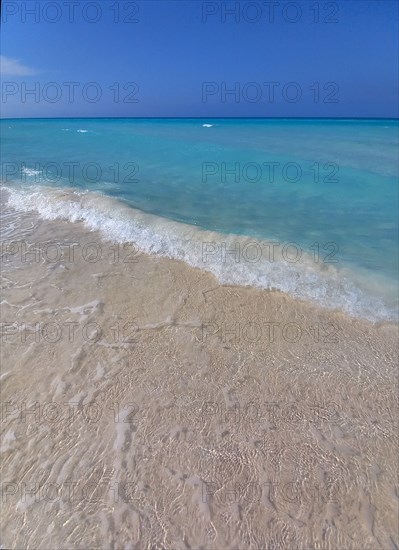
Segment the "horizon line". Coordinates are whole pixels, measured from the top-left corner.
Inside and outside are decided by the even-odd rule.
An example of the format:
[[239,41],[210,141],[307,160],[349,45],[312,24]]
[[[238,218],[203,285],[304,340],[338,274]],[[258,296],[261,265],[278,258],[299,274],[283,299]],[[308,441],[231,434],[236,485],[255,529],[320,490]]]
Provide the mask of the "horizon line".
[[139,117],[121,116],[96,116],[56,117],[0,117],[0,121],[3,120],[52,120],[95,119],[120,119],[124,120],[151,119],[165,120],[178,119],[186,120],[193,119],[222,120],[226,119],[229,120],[277,120],[355,120],[399,120],[399,117],[326,117],[313,117],[309,116],[299,117],[289,117],[285,116],[267,117],[256,116],[242,117],[228,116],[224,117],[212,116],[143,116]]

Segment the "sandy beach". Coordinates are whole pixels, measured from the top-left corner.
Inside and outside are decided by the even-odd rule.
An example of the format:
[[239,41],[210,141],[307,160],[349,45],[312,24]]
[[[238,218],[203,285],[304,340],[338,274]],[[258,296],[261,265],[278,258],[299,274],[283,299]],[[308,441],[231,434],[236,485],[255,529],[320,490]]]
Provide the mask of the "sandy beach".
[[1,294],[0,301],[0,460],[1,482],[0,550],[399,550],[399,257],[398,253],[399,111],[399,3],[388,0],[281,1],[141,0],[7,1],[1,2],[0,225]]
[[[223,286],[210,274],[175,260],[139,253],[131,254],[131,248],[106,241],[80,223],[40,220],[36,214],[7,211],[7,227],[16,226],[5,235],[3,251],[2,348],[2,548],[188,549],[398,549],[397,427],[397,325],[386,323],[374,324],[294,299],[283,293],[236,286]],[[76,242],[73,257],[68,249],[54,244]]]

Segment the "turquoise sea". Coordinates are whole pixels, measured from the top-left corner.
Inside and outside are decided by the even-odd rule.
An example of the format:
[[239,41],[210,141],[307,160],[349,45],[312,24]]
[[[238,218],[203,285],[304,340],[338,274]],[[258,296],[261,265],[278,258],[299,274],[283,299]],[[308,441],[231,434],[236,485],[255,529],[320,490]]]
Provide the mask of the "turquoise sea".
[[8,119],[1,121],[2,186],[10,191],[9,205],[25,210],[35,209],[44,217],[55,219],[83,220],[90,229],[100,229],[108,239],[124,241],[133,240],[145,251],[180,259],[214,273],[221,282],[278,289],[298,297],[375,321],[397,319],[398,295],[398,120],[355,119]]

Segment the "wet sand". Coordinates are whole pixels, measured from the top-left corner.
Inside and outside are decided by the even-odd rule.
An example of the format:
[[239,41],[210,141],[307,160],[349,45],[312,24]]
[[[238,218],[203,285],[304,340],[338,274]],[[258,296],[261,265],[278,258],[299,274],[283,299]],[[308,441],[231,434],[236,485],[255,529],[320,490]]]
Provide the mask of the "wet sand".
[[[388,323],[374,324],[294,299],[282,293],[237,286],[221,286],[213,275],[174,260],[133,253],[134,249],[106,242],[99,233],[87,231],[81,223],[39,220],[37,215],[16,213],[7,217],[7,224],[15,220],[15,231],[7,233],[3,250],[2,331],[2,541],[3,548],[180,549],[394,549],[399,547],[397,469],[397,326]],[[46,247],[46,243],[77,242],[72,259],[70,247]],[[25,243],[36,243],[36,253]]]

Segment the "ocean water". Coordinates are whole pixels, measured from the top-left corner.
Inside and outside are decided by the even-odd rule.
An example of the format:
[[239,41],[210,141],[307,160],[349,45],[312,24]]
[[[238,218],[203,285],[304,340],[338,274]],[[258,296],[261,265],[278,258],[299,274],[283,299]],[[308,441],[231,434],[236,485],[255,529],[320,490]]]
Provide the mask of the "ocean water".
[[182,260],[213,273],[224,283],[274,288],[328,307],[376,321],[397,320],[398,298],[398,120],[221,119],[9,119],[0,121],[2,144],[2,185],[8,192],[9,205],[22,211],[36,210],[45,218],[84,221],[89,229],[101,229],[106,239],[134,242],[145,251]]

